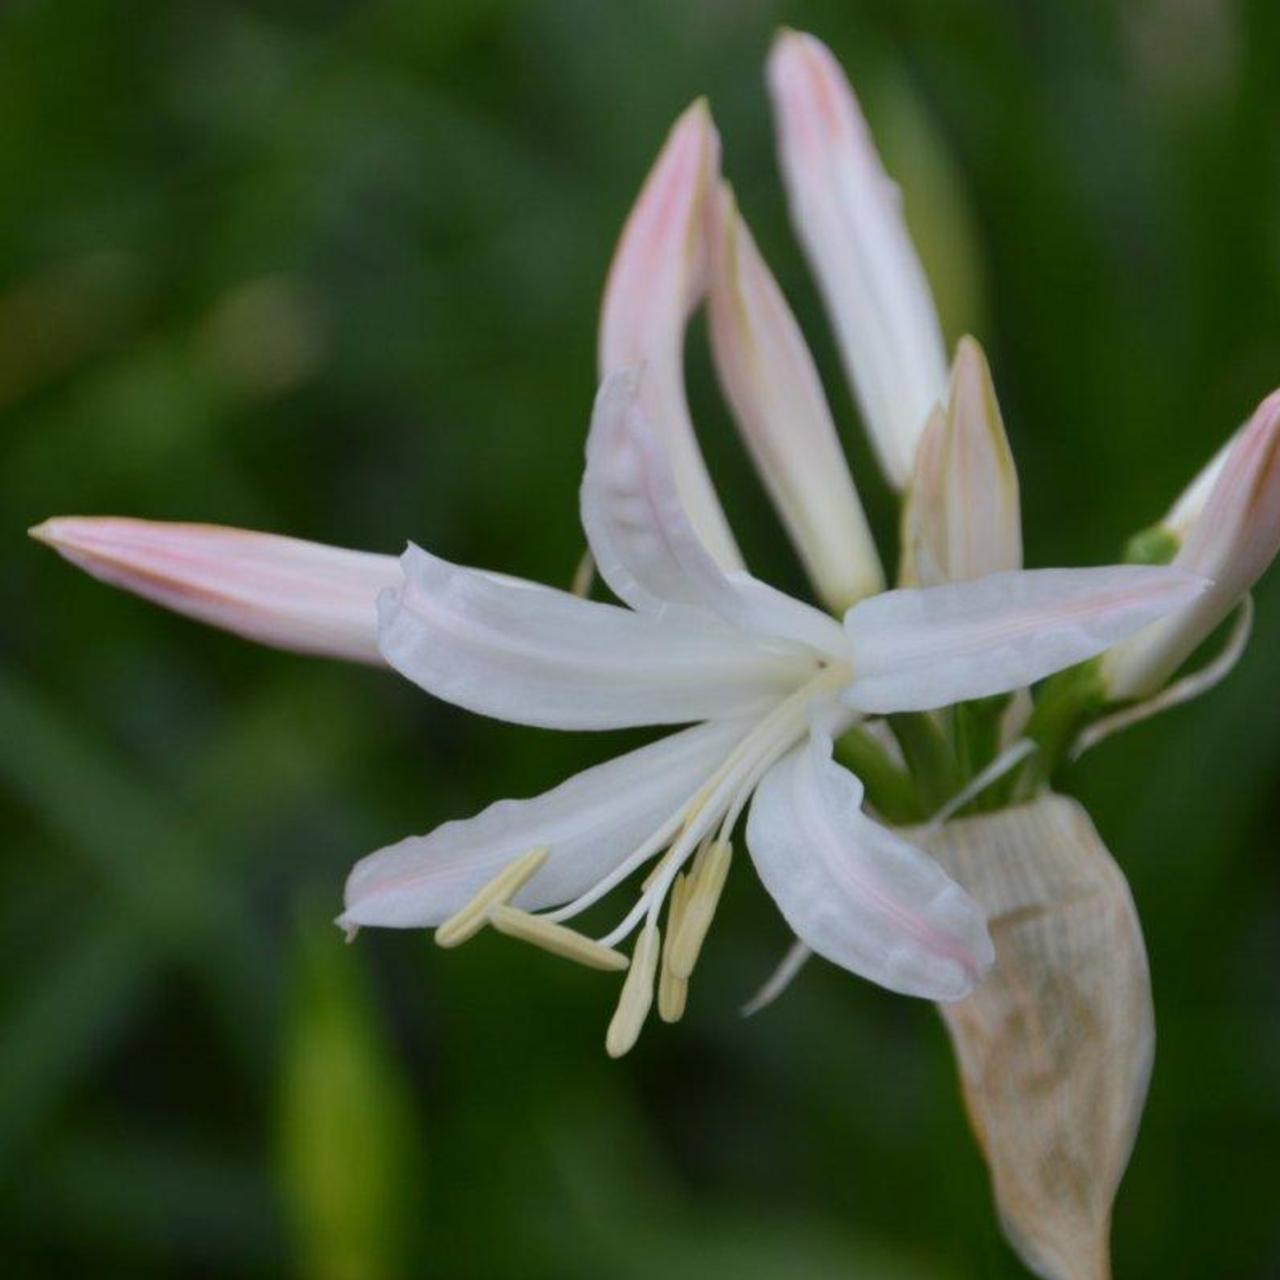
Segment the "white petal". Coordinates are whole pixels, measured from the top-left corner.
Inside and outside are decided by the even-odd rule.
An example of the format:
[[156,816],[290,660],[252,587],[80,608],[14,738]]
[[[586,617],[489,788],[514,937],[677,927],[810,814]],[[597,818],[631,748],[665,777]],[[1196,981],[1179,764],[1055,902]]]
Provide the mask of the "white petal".
[[90,575],[189,617],[278,648],[378,664],[376,599],[382,590],[401,581],[397,557],[352,551],[280,536],[211,525],[157,522],[117,517],[57,517],[30,532]]
[[911,476],[916,445],[932,408],[946,398],[947,362],[940,328],[929,287],[902,215],[900,193],[885,173],[865,121],[846,78],[830,51],[811,35],[784,30],[773,46],[768,71],[783,170],[793,217],[840,340],[844,361],[886,478],[900,490]]
[[631,212],[612,260],[603,300],[599,340],[599,364],[602,378],[622,368],[645,366],[644,406],[669,449],[681,499],[696,530],[716,561],[727,568],[740,568],[743,562],[710,479],[694,433],[684,389],[683,350],[687,318],[704,292],[706,276],[706,204],[713,190],[719,161],[719,141],[705,102],[699,100],[676,123]]
[[427,835],[408,838],[361,859],[348,878],[342,924],[433,928],[459,909],[508,862],[533,848],[544,844],[550,852],[546,864],[514,899],[525,910],[538,910],[569,901],[593,886],[650,836],[701,787],[749,728],[751,721],[725,721],[684,730],[575,775],[552,790],[531,799],[499,801],[472,818],[445,823]]
[[882,567],[809,349],[782,292],[764,262],[726,184],[715,204],[709,316],[714,358],[720,381],[758,470],[820,595],[830,607],[841,613],[857,600],[884,588]]
[[930,857],[862,813],[863,787],[856,777],[831,759],[831,737],[817,730],[808,742],[793,750],[766,775],[753,800],[747,831],[748,847],[761,879],[799,939],[816,953],[893,991],[949,1002],[966,996],[995,958],[981,910]]
[[598,570],[614,592],[638,611],[671,619],[691,609],[712,613],[736,627],[764,636],[802,644],[827,654],[843,655],[846,642],[839,626],[831,617],[750,577],[744,572],[726,573],[712,557],[693,528],[677,490],[669,455],[643,407],[642,387],[650,375],[647,370],[638,376],[626,370],[607,378],[598,395],[587,446],[587,465],[581,492],[581,516]]
[[1206,580],[1171,569],[1138,565],[1082,569],[1053,569],[994,574],[973,582],[888,592],[859,603],[846,615],[845,626],[851,643],[854,678],[844,695],[848,704],[870,714],[929,709],[1012,690],[1094,656],[1153,621],[1193,600],[1207,585]]
[[388,663],[428,692],[463,708],[516,723],[564,729],[593,729],[687,722],[756,713],[814,673],[815,661],[795,651],[772,650],[709,616],[658,618],[528,583],[514,583],[453,565],[413,546],[403,556],[404,584],[379,598],[381,651]]

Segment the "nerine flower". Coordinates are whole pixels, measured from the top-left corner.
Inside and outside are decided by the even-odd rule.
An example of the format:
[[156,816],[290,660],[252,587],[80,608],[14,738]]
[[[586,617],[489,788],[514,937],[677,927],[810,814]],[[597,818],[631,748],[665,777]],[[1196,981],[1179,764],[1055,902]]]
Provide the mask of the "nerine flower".
[[[949,385],[929,289],[851,93],[828,52],[812,38],[784,33],[769,69],[793,210],[834,317],[872,436],[892,482],[935,493],[918,534],[933,560],[905,589],[882,592],[883,575],[814,365],[796,323],[718,173],[718,138],[702,103],[679,120],[630,217],[610,272],[601,325],[601,383],[589,434],[580,509],[592,557],[619,605],[449,563],[415,546],[396,560],[244,531],[110,519],[56,518],[35,532],[89,572],[195,617],[281,647],[388,663],[432,694],[482,715],[558,730],[690,725],[528,799],[508,801],[369,855],[351,872],[341,924],[434,928],[441,945],[456,945],[487,925],[603,969],[628,970],[607,1045],[617,1055],[633,1043],[657,990],[660,1014],[675,1019],[729,868],[734,831],[745,813],[748,854],[791,927],[811,950],[893,990],[950,1002],[967,994],[994,956],[981,910],[935,861],[865,812],[863,783],[833,757],[833,741],[863,717],[932,710],[1017,689],[1095,655],[1197,597],[1200,577],[1156,567],[1022,571],[1016,488],[984,361],[975,346],[963,346]],[[683,325],[699,300],[708,299],[716,367],[739,426],[819,595],[837,617],[781,593],[747,573],[698,449],[682,384]],[[567,924],[643,868],[647,876],[616,927],[593,939]],[[920,437],[948,464],[927,472]],[[1000,500],[972,521],[965,512],[992,497]],[[630,959],[617,947],[636,934]]]
[[[470,710],[523,724],[564,730],[705,722],[592,770],[533,800],[501,802],[478,816],[402,842],[361,861],[349,879],[343,925],[445,926],[460,913],[478,928],[489,914],[498,927],[556,947],[575,946],[588,962],[626,966],[613,947],[639,928],[643,955],[655,955],[659,913],[682,872],[693,876],[677,893],[672,946],[704,928],[718,892],[734,826],[755,793],[746,839],[754,865],[794,931],[817,953],[897,991],[948,1001],[966,995],[993,957],[982,914],[935,862],[861,812],[862,784],[831,757],[832,739],[860,715],[925,710],[1011,690],[1092,655],[1198,592],[1200,581],[1162,569],[1135,567],[1002,573],[971,584],[881,593],[852,606],[841,624],[818,610],[714,561],[687,519],[666,454],[638,406],[634,378],[625,372],[608,380],[600,392],[589,437],[581,506],[585,531],[601,575],[626,608],[451,565],[415,547],[404,556],[405,583],[381,598],[380,647],[388,662],[427,691]],[[618,926],[593,943],[573,944],[561,926],[651,860],[657,863],[634,905]],[[519,885],[502,878],[502,907],[495,913],[486,887],[535,848],[547,855],[524,863]],[[698,948],[690,942],[671,964],[674,978],[685,981]],[[469,906],[479,893],[486,911]]]

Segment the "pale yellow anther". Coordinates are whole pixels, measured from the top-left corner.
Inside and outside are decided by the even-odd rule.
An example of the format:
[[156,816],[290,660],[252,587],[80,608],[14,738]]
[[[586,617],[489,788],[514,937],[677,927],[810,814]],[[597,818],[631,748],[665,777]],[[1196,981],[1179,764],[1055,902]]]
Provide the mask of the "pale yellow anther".
[[609,971],[622,971],[631,963],[625,955],[562,925],[551,922],[544,918],[505,904],[499,904],[489,909],[489,922],[502,933],[530,943],[557,955],[576,961],[588,967]]
[[583,554],[574,573],[570,589],[572,594],[580,598],[586,599],[590,596],[596,575],[596,566],[592,552],[588,548]]
[[544,845],[532,849],[506,865],[501,871],[482,887],[466,905],[442,923],[435,931],[434,939],[438,946],[449,948],[457,946],[474,936],[488,921],[490,911],[494,906],[507,903],[546,862],[548,850]]
[[681,922],[670,947],[669,968],[675,977],[687,980],[691,975],[712,920],[728,874],[732,853],[731,843],[724,841],[717,841],[708,846],[694,872],[681,913]]
[[675,976],[668,965],[664,963],[658,980],[658,1009],[661,1020],[666,1023],[673,1024],[681,1020],[686,1009],[688,994],[688,981]]
[[655,974],[661,949],[661,935],[655,921],[648,920],[636,941],[629,971],[624,981],[618,1006],[606,1034],[606,1049],[610,1057],[617,1058],[628,1052],[635,1043],[652,1004]]
[[682,872],[674,880],[670,891],[667,928],[658,983],[658,1009],[660,1018],[667,1023],[675,1023],[682,1017],[686,1007],[688,988],[687,979],[677,977],[672,971],[670,965],[670,955],[674,940],[679,930],[688,893],[689,879]]

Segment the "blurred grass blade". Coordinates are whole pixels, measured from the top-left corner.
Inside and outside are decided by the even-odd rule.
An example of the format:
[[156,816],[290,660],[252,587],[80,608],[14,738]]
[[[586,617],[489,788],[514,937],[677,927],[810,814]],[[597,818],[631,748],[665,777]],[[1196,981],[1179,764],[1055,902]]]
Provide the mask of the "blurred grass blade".
[[316,915],[302,924],[297,938],[283,1052],[280,1100],[280,1155],[283,1190],[295,1240],[295,1257],[289,1273],[311,1280],[371,1280],[403,1274],[403,1248],[408,1226],[410,1146],[415,1127],[405,1088],[379,1034],[363,979],[360,949],[346,947],[327,916]]
[[237,1046],[246,1060],[254,1061],[254,1047],[268,1040],[272,987],[262,979],[274,969],[248,912],[237,902],[229,875],[221,875],[189,828],[169,809],[163,792],[134,779],[116,761],[98,750],[12,674],[0,669],[0,782],[25,798],[47,823],[62,833],[152,943],[186,963],[210,987],[230,1044]]
[[146,946],[119,920],[92,921],[72,942],[59,944],[53,962],[32,969],[37,980],[6,1005],[4,1017],[5,1034],[0,1044],[0,1176],[4,1176],[49,1111],[77,1079],[97,1064],[104,1050],[144,1007],[153,976]]

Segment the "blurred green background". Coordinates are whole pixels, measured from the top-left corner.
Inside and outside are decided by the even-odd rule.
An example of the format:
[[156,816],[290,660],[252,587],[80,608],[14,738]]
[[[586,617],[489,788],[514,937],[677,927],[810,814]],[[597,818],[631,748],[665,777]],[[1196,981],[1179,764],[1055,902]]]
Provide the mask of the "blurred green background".
[[[367,932],[349,949],[329,923],[354,856],[505,795],[529,794],[617,748],[618,740],[497,726],[435,704],[392,675],[255,649],[98,586],[25,539],[25,527],[55,512],[219,521],[385,551],[412,537],[452,559],[566,583],[583,548],[575,513],[600,284],[621,219],[672,118],[696,94],[710,94],[741,203],[813,342],[885,547],[893,524],[784,213],[760,72],[773,28],[782,21],[821,34],[850,69],[905,198],[953,340],[969,328],[987,343],[1022,472],[1030,563],[1102,562],[1152,517],[1280,376],[1280,7],[1272,0],[882,0],[878,2],[401,0],[397,3],[9,0],[0,12],[0,502],[7,527],[0,578],[0,919],[0,1247],[7,1275],[538,1278],[1011,1277],[935,1013],[814,964],[774,1008],[744,1023],[735,1012],[787,945],[783,925],[750,874],[735,875],[679,1027],[652,1026],[621,1064],[602,1053],[616,984],[490,935],[447,955],[419,935]],[[1280,708],[1280,580],[1263,587],[1253,648],[1225,688],[1098,751],[1068,777],[1133,882],[1151,953],[1161,1044],[1146,1123],[1116,1211],[1119,1277],[1280,1277]],[[700,325],[689,347],[691,398],[722,494],[754,567],[784,586],[801,580],[715,396]]]

